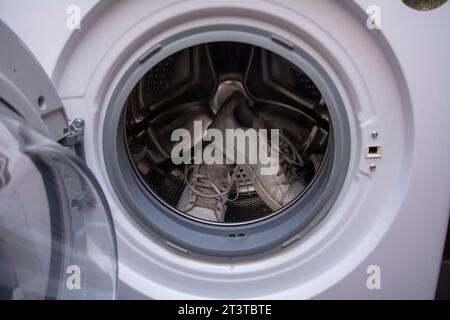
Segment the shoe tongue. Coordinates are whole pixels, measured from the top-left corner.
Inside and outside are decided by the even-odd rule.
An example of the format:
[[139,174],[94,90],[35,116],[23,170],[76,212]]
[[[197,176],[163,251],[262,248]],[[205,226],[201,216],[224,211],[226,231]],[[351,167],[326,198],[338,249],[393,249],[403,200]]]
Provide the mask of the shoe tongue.
[[198,205],[206,207],[211,207],[217,206],[217,201],[221,199],[219,192],[224,192],[228,182],[227,175],[228,171],[227,169],[227,165],[200,165],[198,169],[198,174],[203,175],[194,183],[195,189],[203,194],[211,195],[217,197],[207,198],[202,197],[200,196],[196,198],[202,203]]
[[212,179],[213,178],[218,177],[222,177],[225,179],[227,176],[228,167],[229,166],[225,165],[216,164],[206,165],[205,164],[200,166],[199,171],[200,174],[208,175],[208,172]]

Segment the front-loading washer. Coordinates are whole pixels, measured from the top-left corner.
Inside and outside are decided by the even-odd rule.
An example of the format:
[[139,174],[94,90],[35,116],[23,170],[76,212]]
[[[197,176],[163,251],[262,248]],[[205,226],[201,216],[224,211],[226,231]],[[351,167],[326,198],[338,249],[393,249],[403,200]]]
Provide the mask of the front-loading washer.
[[[449,213],[449,148],[445,142],[449,135],[446,85],[449,81],[449,4],[444,2],[436,8],[412,8],[401,1],[191,1],[81,1],[74,6],[69,0],[43,5],[17,1],[2,2],[0,17],[28,46],[52,80],[70,123],[84,121],[84,137],[79,151],[94,174],[109,204],[117,237],[119,276],[124,291],[118,295],[123,298],[138,295],[151,298],[290,298],[433,298],[441,260]],[[177,128],[188,128],[196,120],[212,123],[219,110],[214,109],[214,100],[226,86],[239,87],[253,104],[252,110],[269,121],[279,123],[299,141],[310,169],[302,175],[306,189],[293,202],[277,210],[268,207],[245,182],[233,186],[242,196],[229,205],[224,220],[217,223],[196,218],[177,208],[177,202],[185,186],[185,173],[167,157],[173,147],[170,135]],[[78,10],[82,17],[79,27],[68,25]],[[50,130],[58,125],[50,120]],[[42,14],[53,17],[43,21]]]

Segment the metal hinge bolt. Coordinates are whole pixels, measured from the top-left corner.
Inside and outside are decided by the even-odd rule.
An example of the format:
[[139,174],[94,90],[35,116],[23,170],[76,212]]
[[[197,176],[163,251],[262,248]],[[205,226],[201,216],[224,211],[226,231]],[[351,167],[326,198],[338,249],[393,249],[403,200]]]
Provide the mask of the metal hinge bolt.
[[69,125],[69,129],[68,133],[58,142],[65,146],[71,146],[75,145],[80,142],[81,142],[84,136],[85,121],[81,118],[77,118]]

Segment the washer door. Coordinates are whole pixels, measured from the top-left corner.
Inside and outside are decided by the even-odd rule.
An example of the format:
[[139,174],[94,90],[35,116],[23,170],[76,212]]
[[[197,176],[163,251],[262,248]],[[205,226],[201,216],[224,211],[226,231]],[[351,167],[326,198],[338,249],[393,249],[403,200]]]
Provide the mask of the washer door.
[[0,299],[107,299],[116,297],[117,279],[117,250],[113,224],[107,203],[98,183],[90,171],[76,155],[55,142],[62,138],[67,131],[67,121],[61,101],[45,72],[13,32],[0,21],[0,119]]

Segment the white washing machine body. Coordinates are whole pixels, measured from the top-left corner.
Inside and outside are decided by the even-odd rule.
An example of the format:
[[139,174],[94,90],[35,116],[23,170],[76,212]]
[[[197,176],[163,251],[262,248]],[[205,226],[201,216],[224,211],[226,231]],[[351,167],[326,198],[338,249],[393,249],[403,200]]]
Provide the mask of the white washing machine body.
[[[124,298],[136,296],[130,291],[148,298],[189,299],[221,298],[225,299],[392,298],[434,298],[448,222],[450,201],[450,125],[450,92],[447,87],[450,82],[450,3],[429,11],[413,10],[400,1],[291,1],[287,0],[217,1],[192,0],[182,1],[78,1],[74,10],[70,0],[34,3],[8,0],[0,3],[0,17],[26,44],[52,80],[69,119],[82,118],[85,122],[84,146],[87,164],[95,175],[105,194],[113,216],[118,247],[120,281],[131,290],[118,295]],[[132,216],[111,176],[109,163],[113,155],[107,150],[110,115],[121,93],[136,83],[136,79],[164,58],[182,48],[209,41],[239,41],[261,46],[294,61],[300,49],[333,85],[342,103],[348,130],[348,163],[340,169],[346,175],[327,214],[307,233],[290,237],[275,251],[242,259],[199,256],[167,239],[154,236]],[[78,9],[82,17],[79,30],[68,28]],[[370,146],[381,147],[381,158],[370,157],[366,150]]]

